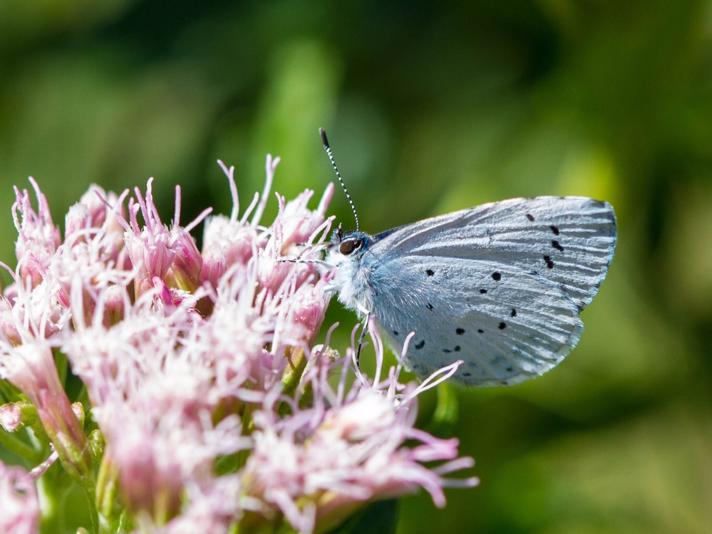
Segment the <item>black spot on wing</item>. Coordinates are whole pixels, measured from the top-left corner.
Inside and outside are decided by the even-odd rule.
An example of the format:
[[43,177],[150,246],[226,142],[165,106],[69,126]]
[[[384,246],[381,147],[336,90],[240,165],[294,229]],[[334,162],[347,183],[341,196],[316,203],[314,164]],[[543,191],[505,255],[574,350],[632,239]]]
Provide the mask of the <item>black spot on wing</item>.
[[553,248],[554,248],[560,251],[564,251],[564,249],[562,245],[556,240],[552,240],[551,243]]
[[553,234],[558,236],[560,233],[559,229],[557,226],[553,225],[551,225],[550,228]]
[[459,327],[457,328],[456,329],[456,334],[459,335],[463,335],[465,333],[465,329]]
[[421,340],[421,341],[417,343],[414,345],[417,350],[418,350],[422,349],[425,345],[425,340]]
[[511,318],[512,317],[516,317],[517,313],[516,309],[514,308],[513,307],[510,313]]
[[501,330],[505,329],[507,325],[506,324],[505,322],[500,322],[498,326],[499,329]]
[[485,333],[484,332],[484,330],[482,329],[478,329],[477,332],[481,334]]
[[501,273],[499,272],[493,272],[491,276],[496,281],[500,281],[501,279]]
[[554,265],[555,265],[550,256],[546,255],[544,255],[543,258],[546,264],[549,269],[553,269]]
[[428,309],[432,311],[434,308],[432,304],[431,303],[427,303],[426,306]]
[[432,276],[436,273],[431,269],[427,269],[426,272],[427,276]]
[[527,212],[526,217],[530,222],[533,222],[535,219],[533,215]]
[[481,289],[479,290],[480,294],[486,294],[488,292],[487,289]]

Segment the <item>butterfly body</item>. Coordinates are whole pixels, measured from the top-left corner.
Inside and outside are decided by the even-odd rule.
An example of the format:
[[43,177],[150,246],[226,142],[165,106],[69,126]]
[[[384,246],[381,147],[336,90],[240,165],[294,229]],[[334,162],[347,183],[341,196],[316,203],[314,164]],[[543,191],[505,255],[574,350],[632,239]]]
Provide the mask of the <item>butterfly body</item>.
[[419,375],[426,376],[438,368],[460,359],[464,361],[453,378],[470,385],[513,384],[544,373],[559,363],[578,342],[583,327],[579,314],[597,293],[613,255],[616,239],[615,217],[611,205],[583,197],[538,197],[530,199],[521,198],[491,203],[402,226],[373,236],[360,232],[336,235],[327,261],[334,269],[331,285],[341,303],[365,316],[372,315],[398,355],[408,334],[414,332],[404,362]]

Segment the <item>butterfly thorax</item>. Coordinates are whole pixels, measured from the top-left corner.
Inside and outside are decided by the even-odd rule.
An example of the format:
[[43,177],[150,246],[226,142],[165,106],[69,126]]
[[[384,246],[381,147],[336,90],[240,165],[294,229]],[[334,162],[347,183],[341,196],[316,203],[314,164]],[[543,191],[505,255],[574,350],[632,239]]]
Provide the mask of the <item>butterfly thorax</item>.
[[337,230],[332,238],[332,243],[325,261],[333,268],[333,277],[329,285],[329,290],[336,292],[338,300],[345,306],[360,314],[364,314],[373,309],[372,290],[369,284],[368,268],[364,266],[362,260],[365,254],[369,254],[369,247],[373,240],[371,236],[362,232],[351,232],[343,235]]

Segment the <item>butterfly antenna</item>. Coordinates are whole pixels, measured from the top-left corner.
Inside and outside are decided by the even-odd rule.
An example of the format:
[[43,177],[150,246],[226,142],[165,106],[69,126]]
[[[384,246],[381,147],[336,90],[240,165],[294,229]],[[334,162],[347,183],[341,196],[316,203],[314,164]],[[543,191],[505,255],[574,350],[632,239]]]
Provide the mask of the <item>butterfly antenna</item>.
[[319,131],[322,143],[331,164],[334,170],[340,185],[346,197],[354,216],[356,228],[356,232],[360,230],[359,220],[358,217],[354,202],[346,186],[342,176],[337,166],[325,130],[319,127]]

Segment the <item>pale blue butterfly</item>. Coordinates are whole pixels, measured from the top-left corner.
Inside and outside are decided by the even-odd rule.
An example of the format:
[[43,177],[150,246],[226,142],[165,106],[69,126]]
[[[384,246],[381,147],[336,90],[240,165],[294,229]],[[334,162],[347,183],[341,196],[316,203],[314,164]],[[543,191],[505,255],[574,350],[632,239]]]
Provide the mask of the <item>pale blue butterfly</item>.
[[606,275],[616,244],[616,220],[611,204],[584,197],[554,197],[516,198],[482,205],[398,227],[373,236],[360,231],[355,207],[336,165],[326,134],[320,129],[322,142],[356,218],[356,232],[335,231],[327,262],[334,270],[331,289],[338,294],[338,300],[367,320],[373,317],[397,355],[401,353],[406,336],[415,331],[403,363],[421,377],[457,360],[464,360],[453,378],[469,385],[510,385],[541,375],[558,364],[578,343],[584,326],[578,314],[592,301]]

